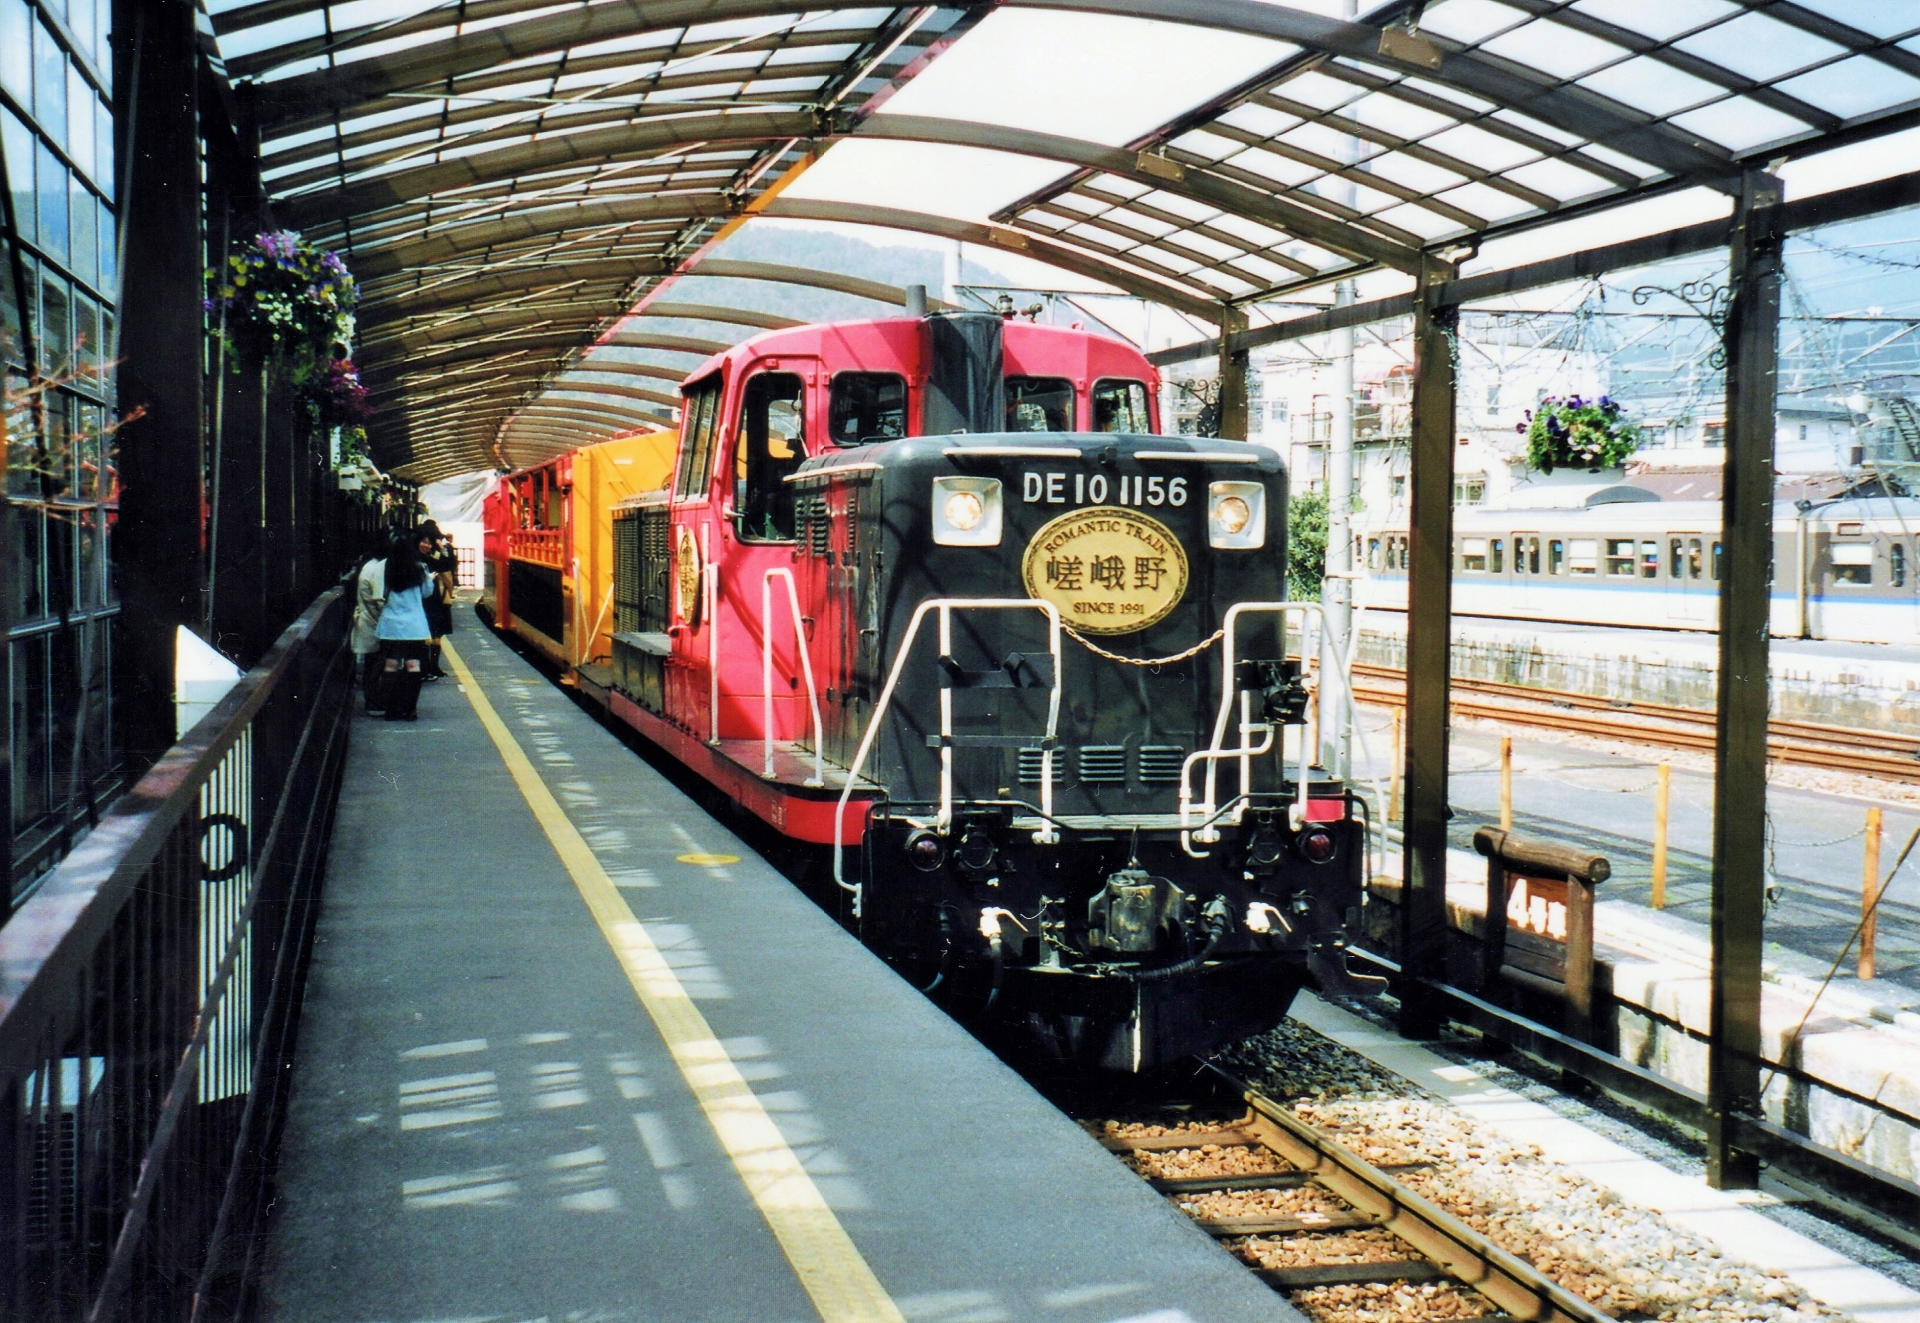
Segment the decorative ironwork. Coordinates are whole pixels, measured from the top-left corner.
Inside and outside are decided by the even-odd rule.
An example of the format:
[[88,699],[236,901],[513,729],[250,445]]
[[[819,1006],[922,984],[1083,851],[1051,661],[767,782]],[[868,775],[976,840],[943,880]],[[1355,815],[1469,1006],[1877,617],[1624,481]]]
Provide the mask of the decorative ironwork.
[[1720,283],[1710,276],[1704,276],[1673,287],[1649,284],[1636,287],[1631,295],[1634,306],[1646,306],[1656,294],[1663,294],[1685,304],[1712,327],[1719,341],[1707,359],[1708,366],[1715,370],[1724,369],[1727,363],[1726,330],[1735,292],[1732,282]]

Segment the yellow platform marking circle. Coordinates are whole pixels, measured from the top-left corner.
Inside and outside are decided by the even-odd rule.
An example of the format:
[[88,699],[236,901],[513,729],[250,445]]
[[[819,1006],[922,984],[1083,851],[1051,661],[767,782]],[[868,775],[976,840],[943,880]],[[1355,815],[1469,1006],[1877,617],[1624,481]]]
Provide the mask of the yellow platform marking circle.
[[740,857],[736,855],[717,853],[696,853],[678,855],[676,861],[687,864],[706,867],[726,866],[740,862]]
[[1164,524],[1135,510],[1116,506],[1102,506],[1070,512],[1047,523],[1031,538],[1023,557],[1023,579],[1029,595],[1054,603],[1064,623],[1083,633],[1114,635],[1135,632],[1155,624],[1171,612],[1183,598],[1188,582],[1188,560],[1181,542]]

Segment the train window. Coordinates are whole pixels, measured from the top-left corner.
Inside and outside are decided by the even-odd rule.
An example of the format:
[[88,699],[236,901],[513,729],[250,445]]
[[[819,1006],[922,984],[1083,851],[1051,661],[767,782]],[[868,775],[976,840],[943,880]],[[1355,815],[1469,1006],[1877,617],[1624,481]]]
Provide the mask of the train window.
[[1562,573],[1565,555],[1565,544],[1560,540],[1555,539],[1548,542],[1548,574],[1555,575]]
[[1717,581],[1721,578],[1722,554],[1722,544],[1718,540],[1711,543],[1710,571],[1712,580]]
[[750,379],[745,388],[735,454],[735,513],[741,539],[751,541],[788,541],[794,538],[795,510],[793,487],[784,481],[805,460],[803,403],[805,386],[800,376],[783,373],[763,373]]
[[1106,433],[1148,434],[1151,430],[1147,392],[1143,382],[1113,379],[1096,382],[1091,395],[1091,431]]
[[1570,573],[1574,575],[1593,576],[1598,573],[1598,542],[1592,539],[1575,539],[1570,542],[1568,560]]
[[1504,569],[1504,539],[1490,539],[1488,558],[1488,568],[1490,573],[1502,573]]
[[1606,570],[1609,577],[1634,577],[1636,572],[1635,555],[1635,542],[1631,539],[1607,539]]
[[1022,376],[1008,376],[1005,380],[1006,404],[1006,430],[1010,432],[1041,431],[1071,431],[1074,426],[1074,391],[1071,383],[1063,379]]
[[716,432],[722,382],[716,378],[687,394],[683,410],[684,428],[680,454],[680,468],[676,483],[676,493],[681,500],[705,497],[714,436]]
[[[1692,580],[1699,580],[1702,575],[1702,552],[1703,544],[1701,539],[1695,538],[1689,540],[1688,549],[1688,577]],[[1714,576],[1718,578],[1717,561]]]
[[1838,584],[1867,585],[1872,584],[1873,560],[1872,543],[1833,543],[1829,549],[1834,582]]
[[1366,563],[1369,568],[1376,570],[1384,568],[1381,552],[1381,541],[1377,538],[1368,538],[1367,543]]
[[1462,541],[1461,570],[1469,572],[1486,572],[1488,568],[1488,544],[1486,539],[1469,538]]
[[1652,540],[1644,540],[1639,543],[1640,553],[1640,577],[1647,579],[1655,579],[1659,576],[1660,562],[1658,543]]
[[1906,584],[1906,549],[1904,545],[1896,543],[1889,547],[1890,576],[1891,586],[1903,588]]
[[[1525,573],[1536,575],[1541,572],[1541,556],[1540,539],[1535,536],[1527,538],[1524,553]],[[1523,558],[1522,548],[1517,538],[1515,552],[1517,563]]]
[[831,382],[829,405],[829,435],[836,445],[853,446],[902,438],[906,435],[907,386],[903,377],[893,373],[844,372],[835,376]]
[[1684,578],[1685,564],[1684,541],[1678,538],[1671,538],[1669,542],[1669,564],[1668,571],[1670,579],[1677,580]]

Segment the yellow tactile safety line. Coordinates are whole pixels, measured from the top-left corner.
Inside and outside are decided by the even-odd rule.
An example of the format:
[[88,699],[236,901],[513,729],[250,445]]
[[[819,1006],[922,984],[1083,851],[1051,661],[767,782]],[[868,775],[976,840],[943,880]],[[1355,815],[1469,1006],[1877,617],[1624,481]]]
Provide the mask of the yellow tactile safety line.
[[669,1049],[679,1069],[822,1319],[830,1323],[904,1323],[903,1317],[657,947],[548,788],[449,640],[442,649],[475,711]]

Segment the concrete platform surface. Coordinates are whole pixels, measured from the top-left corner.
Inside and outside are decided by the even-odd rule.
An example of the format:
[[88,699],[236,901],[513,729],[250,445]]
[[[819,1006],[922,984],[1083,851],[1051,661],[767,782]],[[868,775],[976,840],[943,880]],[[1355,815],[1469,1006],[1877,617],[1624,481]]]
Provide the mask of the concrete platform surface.
[[[535,787],[520,785],[457,679],[428,686],[415,724],[360,721],[354,732],[297,1057],[262,1312],[287,1323],[422,1323],[454,1320],[655,1321],[861,1319],[1171,1323],[1293,1319],[1288,1306],[567,697],[463,614],[454,641]],[[873,1288],[865,1300],[835,1306],[819,1284],[822,1260]]]

